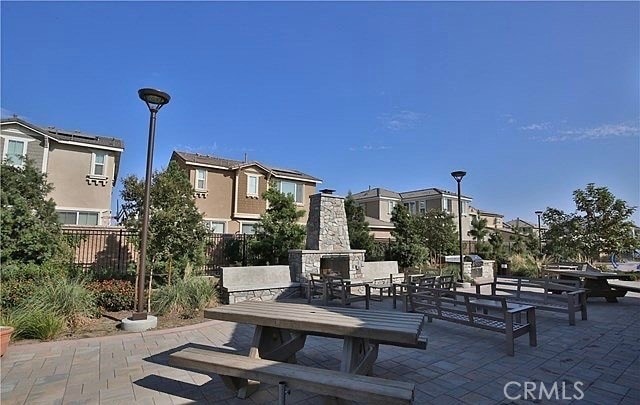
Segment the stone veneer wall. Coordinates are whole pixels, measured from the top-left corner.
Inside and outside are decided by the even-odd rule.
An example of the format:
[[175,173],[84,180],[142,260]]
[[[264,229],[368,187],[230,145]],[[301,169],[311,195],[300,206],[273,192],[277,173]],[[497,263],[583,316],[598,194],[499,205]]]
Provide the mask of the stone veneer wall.
[[344,206],[344,200],[342,197],[319,193],[310,197],[310,206],[309,215],[307,223],[307,232],[306,249],[310,250],[331,251],[340,250],[345,251],[350,249],[347,221]]
[[482,278],[490,279],[494,277],[494,273],[495,261],[493,260],[483,260],[482,275],[477,277],[471,277],[471,262],[464,262],[463,270],[463,274],[469,277],[469,278],[473,278],[477,279]]
[[296,286],[293,286],[277,288],[262,289],[239,291],[223,292],[222,301],[229,304],[232,304],[244,301],[271,301],[282,298],[294,298],[302,296],[302,289],[300,285]]
[[317,273],[320,268],[320,260],[322,257],[343,256],[349,256],[349,274],[351,280],[358,280],[363,278],[363,274],[362,270],[365,262],[365,250],[347,249],[349,250],[334,250],[330,251],[312,250],[289,250],[289,264],[293,281],[302,283],[306,283],[310,273]]

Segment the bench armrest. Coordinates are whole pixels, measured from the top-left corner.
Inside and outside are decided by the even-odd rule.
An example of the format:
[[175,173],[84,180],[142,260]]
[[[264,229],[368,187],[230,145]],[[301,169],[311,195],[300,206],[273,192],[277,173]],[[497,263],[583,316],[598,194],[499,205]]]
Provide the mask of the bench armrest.
[[586,293],[586,290],[584,289],[578,289],[580,290],[576,290],[567,292],[567,294],[573,295],[577,295]]
[[371,284],[368,282],[359,282],[357,283],[350,283],[346,285],[349,287],[359,287],[369,285]]
[[535,309],[535,306],[527,305],[522,305],[518,308],[508,309],[507,312],[513,314],[514,314],[527,311],[530,310]]

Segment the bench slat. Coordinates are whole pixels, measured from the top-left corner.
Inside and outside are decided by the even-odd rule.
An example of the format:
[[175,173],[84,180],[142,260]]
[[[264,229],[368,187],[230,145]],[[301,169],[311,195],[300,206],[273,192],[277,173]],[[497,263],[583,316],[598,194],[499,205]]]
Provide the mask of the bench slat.
[[345,373],[337,371],[321,369],[304,366],[248,357],[235,354],[223,353],[195,348],[187,348],[169,355],[169,365],[191,369],[203,372],[259,381],[269,384],[276,385],[284,380],[290,389],[298,389],[321,395],[328,395],[374,404],[409,404],[413,402],[415,384],[405,382]]

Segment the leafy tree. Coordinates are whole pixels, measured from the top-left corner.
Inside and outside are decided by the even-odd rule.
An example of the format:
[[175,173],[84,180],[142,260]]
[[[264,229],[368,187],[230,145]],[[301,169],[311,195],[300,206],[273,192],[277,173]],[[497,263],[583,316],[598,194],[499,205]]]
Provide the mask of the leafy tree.
[[504,245],[504,240],[502,236],[499,232],[493,232],[489,234],[488,242],[490,247],[490,255],[487,257],[496,260],[504,260],[506,256]]
[[[166,267],[168,271],[177,270],[173,274],[177,277],[183,276],[185,269],[192,266],[197,267],[204,263],[204,242],[207,231],[203,223],[203,219],[195,204],[194,195],[194,190],[185,172],[179,167],[177,163],[172,161],[164,171],[155,172],[152,178],[150,194],[150,213],[148,240],[148,257],[160,266]],[[121,195],[124,201],[123,208],[126,213],[125,226],[137,232],[141,232],[144,191],[144,180],[134,175],[129,175],[123,181],[123,188]]]
[[355,202],[350,192],[349,193],[344,202],[349,235],[350,245],[351,249],[363,249],[367,251],[367,255],[374,250],[374,238],[369,231],[368,224],[365,219],[364,209]]
[[576,212],[572,214],[567,214],[560,210],[548,208],[543,215],[544,221],[548,228],[545,234],[545,248],[547,253],[555,258],[564,259],[573,259],[585,257],[591,260],[597,260],[601,254],[609,254],[625,252],[640,247],[640,240],[633,238],[632,233],[633,224],[630,219],[637,208],[628,205],[625,201],[618,199],[605,187],[598,187],[593,183],[589,183],[584,190],[580,189],[574,191],[573,198],[576,208]]
[[423,215],[414,218],[418,232],[424,245],[428,251],[429,256],[432,263],[439,263],[441,256],[454,253],[457,247],[457,233],[455,224],[452,216],[440,210],[429,210]]
[[471,229],[468,233],[468,235],[472,236],[475,242],[476,248],[476,253],[484,257],[490,252],[490,246],[486,243],[484,241],[489,232],[487,225],[487,219],[474,216],[471,222]]
[[421,234],[418,228],[416,218],[419,217],[412,216],[404,205],[399,204],[394,207],[392,214],[392,221],[395,227],[392,233],[394,239],[391,245],[391,255],[394,260],[398,261],[399,267],[405,268],[417,266],[425,262],[428,252]]
[[304,211],[297,209],[292,195],[286,195],[278,191],[276,187],[271,187],[262,195],[268,202],[268,208],[255,227],[255,239],[250,246],[252,253],[256,255],[258,264],[288,264],[288,250],[293,249],[298,249],[302,247],[305,236],[305,227],[296,222],[304,215]]
[[569,260],[578,260],[582,254],[579,236],[581,231],[579,218],[573,214],[567,214],[560,210],[553,208],[547,208],[543,215],[544,222],[547,226],[544,236],[545,243],[544,248],[545,253],[556,261]]
[[46,196],[54,189],[52,185],[46,181],[46,176],[27,161],[22,169],[3,162],[0,168],[0,194],[2,214],[1,219],[1,233],[2,247],[0,256],[3,266],[12,262],[41,264],[48,260],[59,257],[63,253],[68,252],[55,209],[55,202]]
[[638,247],[638,241],[633,239],[632,234],[633,224],[630,219],[637,207],[630,207],[625,201],[618,199],[605,187],[596,187],[594,183],[589,183],[585,190],[577,189],[573,194],[577,210],[583,213],[580,220],[582,231],[582,249],[585,256],[597,260],[602,253],[608,254],[624,252]]

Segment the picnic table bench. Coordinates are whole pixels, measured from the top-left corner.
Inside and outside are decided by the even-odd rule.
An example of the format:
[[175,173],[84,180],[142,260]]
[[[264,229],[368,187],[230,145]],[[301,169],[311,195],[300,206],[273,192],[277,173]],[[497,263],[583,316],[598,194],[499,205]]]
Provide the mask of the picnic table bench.
[[[514,356],[514,339],[528,333],[530,346],[537,346],[535,307],[529,305],[510,303],[503,297],[460,292],[428,287],[414,287],[409,289],[410,302],[414,312],[425,314],[430,323],[433,318],[505,334],[506,340],[506,351],[509,356]],[[526,314],[526,321],[522,321],[521,314]]]
[[505,297],[508,302],[519,304],[533,305],[540,310],[555,312],[568,313],[569,325],[575,325],[575,313],[580,311],[582,320],[587,320],[586,291],[580,287],[579,282],[566,280],[556,280],[548,277],[540,279],[534,278],[514,277],[496,276],[493,280],[476,283],[476,293],[480,295],[482,286],[491,285],[491,295],[495,295],[499,292],[508,293]]
[[[315,390],[310,382],[315,379],[326,386],[321,394],[339,397],[340,383],[336,381],[344,377],[346,385],[350,380],[355,390],[367,398],[365,402],[380,403],[395,395],[397,403],[408,403],[409,392],[413,393],[413,385],[406,385],[390,382],[385,385],[393,395],[381,393],[377,379],[369,380],[364,376],[370,373],[377,358],[379,344],[426,349],[427,340],[421,335],[424,315],[337,307],[320,307],[288,302],[266,302],[248,301],[205,310],[205,318],[256,325],[248,359],[243,356],[234,369],[227,368],[229,356],[202,356],[194,357],[192,349],[184,349],[170,355],[170,364],[184,366],[207,372],[213,372],[234,378],[263,381],[269,383],[277,380],[302,389]],[[275,362],[296,363],[296,352],[303,348],[308,335],[315,335],[343,339],[342,361],[339,372],[313,369],[308,367],[293,368],[282,366],[275,367],[270,363],[251,362],[254,360],[269,360]],[[238,397],[247,397],[258,386],[240,381],[232,382],[231,387],[238,390]],[[304,370],[307,376],[303,382],[291,382],[291,370]],[[262,374],[251,374],[255,368],[269,365]],[[356,374],[364,378],[352,378],[350,374]]]
[[196,348],[187,348],[169,356],[169,365],[194,370],[201,372],[212,373],[220,375],[224,383],[230,390],[247,392],[247,388],[253,386],[250,381],[260,381],[267,384],[278,385],[286,382],[286,389],[299,389],[316,394],[325,395],[330,392],[332,397],[360,401],[370,404],[411,404],[414,397],[415,384],[406,382],[353,374],[349,374],[333,370],[322,369],[268,360],[212,351]]
[[408,282],[404,282],[394,283],[392,292],[393,294],[393,309],[397,308],[397,299],[401,299],[403,304],[403,311],[407,312],[409,311],[408,298],[409,300],[408,290],[410,286],[434,287],[448,290],[455,289],[455,283],[454,276],[449,275],[445,276],[414,275]]

